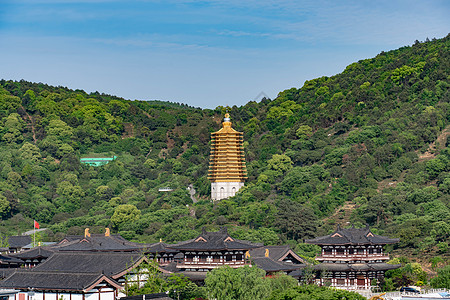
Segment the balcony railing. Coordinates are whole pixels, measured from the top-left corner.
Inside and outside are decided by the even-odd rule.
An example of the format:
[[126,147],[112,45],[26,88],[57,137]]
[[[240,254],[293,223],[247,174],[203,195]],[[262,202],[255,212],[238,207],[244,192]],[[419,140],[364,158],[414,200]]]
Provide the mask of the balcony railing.
[[336,255],[330,254],[324,254],[316,257],[317,260],[326,260],[335,259],[333,258],[340,260],[388,260],[390,259],[388,255],[378,253],[376,254],[351,254],[347,255],[341,254],[334,254]]
[[221,261],[223,262],[217,261],[210,262],[202,261],[196,262],[190,261],[186,261],[181,263],[177,264],[177,268],[214,268],[225,265],[234,266],[243,266],[249,264],[248,262],[242,261]]

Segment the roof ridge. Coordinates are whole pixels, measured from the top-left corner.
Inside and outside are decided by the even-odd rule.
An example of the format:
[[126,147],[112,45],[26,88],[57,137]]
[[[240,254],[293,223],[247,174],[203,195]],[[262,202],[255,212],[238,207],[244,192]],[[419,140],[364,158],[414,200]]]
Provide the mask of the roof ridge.
[[40,271],[41,270],[36,271],[32,269],[30,270],[17,270],[13,273],[18,273],[37,274],[51,273],[58,274],[63,274],[90,275],[97,275],[99,274],[108,276],[101,272],[76,272],[60,271],[56,270]]
[[64,251],[56,251],[55,254],[61,254],[67,255],[71,254],[82,255],[99,255],[103,254],[114,255],[143,255],[143,254],[139,252],[127,251],[112,251],[108,250],[102,251],[88,251],[70,250],[66,250]]

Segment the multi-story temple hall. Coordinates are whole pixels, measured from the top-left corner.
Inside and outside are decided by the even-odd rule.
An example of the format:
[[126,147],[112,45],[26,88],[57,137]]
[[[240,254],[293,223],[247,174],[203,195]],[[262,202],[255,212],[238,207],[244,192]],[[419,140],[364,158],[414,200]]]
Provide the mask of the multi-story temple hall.
[[211,196],[212,200],[219,200],[234,196],[239,189],[244,186],[244,182],[247,176],[243,146],[243,133],[235,130],[231,127],[230,117],[228,113],[227,113],[222,124],[222,128],[218,131],[211,134],[211,143],[210,164],[208,178],[211,182]]
[[316,283],[320,285],[330,285],[334,287],[349,289],[369,289],[373,279],[378,279],[384,277],[385,271],[398,268],[402,265],[390,264],[385,262],[389,260],[389,256],[383,251],[383,245],[396,243],[400,240],[373,234],[368,225],[364,228],[355,228],[343,229],[338,225],[337,230],[332,234],[304,241],[306,243],[320,245],[322,249],[321,255],[315,258],[321,263],[314,266],[316,273]]

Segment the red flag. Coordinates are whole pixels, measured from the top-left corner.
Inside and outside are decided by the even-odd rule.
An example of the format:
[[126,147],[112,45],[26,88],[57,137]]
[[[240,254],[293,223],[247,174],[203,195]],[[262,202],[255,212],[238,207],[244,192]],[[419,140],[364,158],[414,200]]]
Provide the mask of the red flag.
[[39,224],[35,219],[34,222],[34,228],[39,229]]

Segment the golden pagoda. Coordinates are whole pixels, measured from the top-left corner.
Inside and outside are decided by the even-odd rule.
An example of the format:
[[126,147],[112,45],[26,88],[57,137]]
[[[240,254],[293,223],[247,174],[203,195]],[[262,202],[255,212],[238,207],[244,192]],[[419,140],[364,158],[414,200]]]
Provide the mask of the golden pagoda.
[[211,182],[211,198],[214,200],[219,200],[234,196],[239,189],[244,186],[244,182],[247,177],[247,172],[245,164],[245,159],[243,147],[243,133],[235,130],[231,127],[230,117],[228,113],[227,113],[222,124],[222,128],[218,131],[211,134],[211,145],[210,164],[208,178]]

